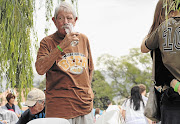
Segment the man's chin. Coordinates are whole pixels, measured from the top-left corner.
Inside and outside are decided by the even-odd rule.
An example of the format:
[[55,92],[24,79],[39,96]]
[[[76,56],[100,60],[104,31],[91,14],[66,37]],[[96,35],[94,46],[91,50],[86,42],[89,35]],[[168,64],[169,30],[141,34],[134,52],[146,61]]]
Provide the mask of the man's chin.
[[33,114],[37,114],[37,113],[33,111],[29,111],[31,112],[31,114],[35,115]]
[[62,31],[59,31],[60,34],[65,36],[67,33],[64,31],[66,30]]

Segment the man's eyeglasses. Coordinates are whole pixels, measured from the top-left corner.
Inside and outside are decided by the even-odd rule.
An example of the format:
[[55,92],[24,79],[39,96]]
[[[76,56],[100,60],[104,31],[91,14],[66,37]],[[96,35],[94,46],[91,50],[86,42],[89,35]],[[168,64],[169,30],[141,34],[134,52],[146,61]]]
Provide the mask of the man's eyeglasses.
[[66,18],[69,23],[70,21],[74,19],[71,17],[67,17],[59,16],[57,19],[62,22],[66,21],[65,20]]

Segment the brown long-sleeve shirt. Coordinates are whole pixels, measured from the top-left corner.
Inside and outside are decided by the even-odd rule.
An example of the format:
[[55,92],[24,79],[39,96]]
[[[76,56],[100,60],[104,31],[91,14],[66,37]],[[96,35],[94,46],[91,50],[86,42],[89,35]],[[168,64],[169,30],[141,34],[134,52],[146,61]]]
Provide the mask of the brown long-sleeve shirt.
[[65,55],[57,48],[57,45],[61,46],[62,40],[65,40],[63,35],[59,35],[56,31],[56,33],[46,37],[41,41],[40,46],[37,57],[36,64],[36,69],[38,73],[42,75],[46,73],[46,117],[55,117],[64,118],[68,119],[87,114],[91,112],[93,105],[93,98],[94,96],[91,87],[92,73],[94,68],[91,53],[88,39],[85,35],[81,34],[78,36],[79,40],[79,44],[74,47],[70,45],[63,50]]

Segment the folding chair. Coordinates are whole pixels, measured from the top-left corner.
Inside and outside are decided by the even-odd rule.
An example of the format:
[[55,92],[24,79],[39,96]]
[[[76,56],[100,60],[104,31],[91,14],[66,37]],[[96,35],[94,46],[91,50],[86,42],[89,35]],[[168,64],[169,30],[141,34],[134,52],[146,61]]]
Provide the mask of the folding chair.
[[63,118],[38,118],[40,119],[36,119],[32,120],[26,124],[70,124],[68,120]]

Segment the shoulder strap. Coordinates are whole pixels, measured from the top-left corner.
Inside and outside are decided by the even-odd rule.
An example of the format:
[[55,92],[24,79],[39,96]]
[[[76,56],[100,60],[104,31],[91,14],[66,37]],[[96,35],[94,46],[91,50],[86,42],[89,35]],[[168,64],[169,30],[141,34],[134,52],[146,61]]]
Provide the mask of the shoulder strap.
[[154,83],[155,84],[156,84],[155,77],[155,50],[153,50],[153,59],[152,72],[152,80]]

